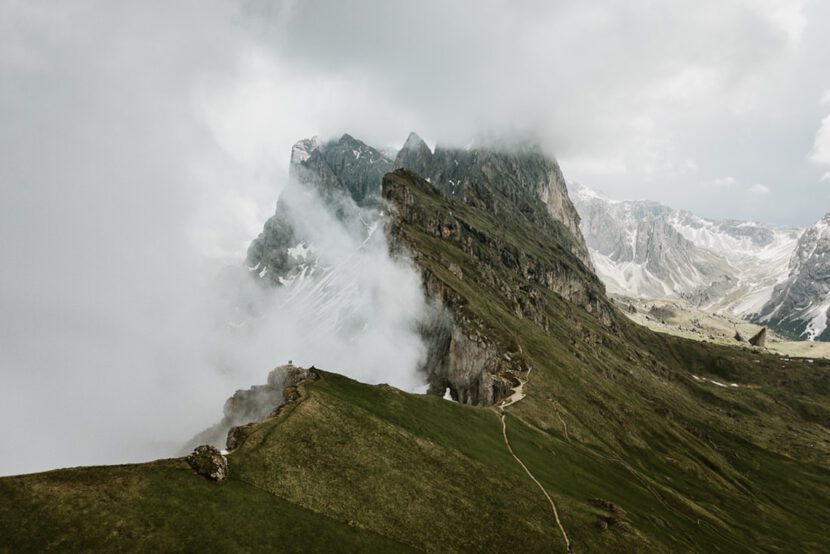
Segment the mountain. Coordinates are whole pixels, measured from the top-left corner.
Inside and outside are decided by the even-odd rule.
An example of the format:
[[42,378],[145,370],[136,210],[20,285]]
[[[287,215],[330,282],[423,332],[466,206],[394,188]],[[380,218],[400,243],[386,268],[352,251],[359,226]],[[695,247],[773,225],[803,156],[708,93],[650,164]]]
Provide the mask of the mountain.
[[247,261],[250,269],[273,284],[284,284],[296,277],[321,269],[314,261],[314,250],[307,237],[298,231],[306,218],[303,200],[310,192],[319,196],[342,221],[362,223],[350,229],[354,234],[368,236],[380,216],[382,177],[394,167],[407,167],[420,174],[450,197],[489,203],[489,209],[496,210],[491,196],[470,194],[471,186],[497,191],[509,202],[547,232],[555,234],[586,265],[590,267],[590,256],[579,229],[579,217],[568,195],[565,180],[557,163],[532,144],[505,150],[485,146],[473,149],[436,148],[434,153],[418,135],[411,133],[394,161],[389,159],[380,151],[347,134],[337,140],[321,143],[316,137],[299,141],[292,148],[289,183],[281,195],[275,214],[266,223],[262,232],[249,247]]
[[[338,274],[353,273],[329,259],[320,259],[307,221],[324,217],[308,201],[308,195],[319,196],[325,206],[346,224],[346,232],[356,237],[354,243],[362,246],[376,230],[382,213],[381,186],[384,173],[394,167],[418,170],[446,196],[498,216],[516,211],[536,226],[536,232],[561,245],[577,258],[576,265],[584,266],[577,279],[567,275],[546,277],[573,295],[585,288],[581,282],[593,279],[593,286],[600,287],[590,270],[589,253],[579,230],[579,217],[568,196],[564,178],[556,162],[532,143],[504,149],[489,144],[467,149],[436,147],[433,152],[417,134],[411,133],[393,162],[377,150],[346,134],[338,140],[322,143],[315,138],[297,142],[292,150],[290,182],[280,198],[275,214],[266,223],[262,232],[249,248],[247,263],[254,274],[265,281],[318,295],[320,299],[314,303],[338,315],[337,321],[355,321],[349,311],[346,287],[309,285],[308,280],[314,275],[319,281],[350,283],[354,278],[338,278]],[[466,403],[495,403],[510,393],[511,383],[515,382],[516,361],[504,361],[501,351],[483,339],[466,318],[453,316],[444,305],[449,300],[431,290],[434,299],[433,312],[422,330],[429,338],[429,351],[421,369],[427,376],[430,392],[443,394],[446,390],[454,398]],[[522,263],[521,251],[507,254]]]
[[535,143],[505,146],[498,143],[483,142],[478,147],[464,149],[436,147],[433,153],[416,133],[411,133],[395,160],[395,167],[405,167],[422,176],[449,197],[462,200],[466,203],[479,202],[481,207],[498,214],[499,210],[492,193],[497,193],[541,229],[554,234],[585,265],[590,268],[591,262],[587,247],[579,230],[580,218],[568,194],[565,180],[557,162],[544,154]]
[[250,245],[247,255],[247,266],[260,278],[277,285],[284,284],[320,270],[313,249],[309,250],[310,245],[308,223],[309,217],[324,215],[309,205],[309,193],[319,197],[328,209],[348,226],[346,230],[350,234],[364,238],[368,237],[379,216],[380,202],[380,183],[384,174],[393,168],[393,162],[379,151],[345,133],[339,140],[321,143],[316,137],[299,141],[292,147],[289,180],[280,197],[275,214],[267,220],[261,233]]
[[646,298],[679,297],[704,310],[727,312],[732,315],[748,317],[758,313],[772,296],[773,290],[787,278],[790,259],[796,247],[801,230],[783,228],[752,222],[710,220],[653,202],[612,200],[584,186],[574,185],[574,203],[582,218],[581,227],[598,273],[611,293]]
[[[265,418],[235,427],[227,445],[227,478],[218,482],[201,476],[185,458],[122,466],[78,468],[0,479],[0,550],[155,550],[427,552],[515,551],[530,552],[824,552],[830,535],[830,360],[796,359],[658,334],[636,325],[615,308],[584,255],[569,200],[550,177],[553,162],[531,148],[504,151],[495,146],[448,152],[420,148],[413,138],[412,151],[397,159],[378,185],[380,221],[394,254],[412,260],[434,309],[420,329],[431,348],[424,366],[433,394],[409,394],[389,386],[362,384],[329,371],[306,368]],[[348,215],[338,210],[372,196],[368,190],[360,200],[343,191],[331,195],[332,218]],[[259,262],[280,258],[264,246],[295,248],[297,243],[262,241],[258,249]],[[249,413],[247,398],[272,398],[255,387],[237,398],[242,412]],[[293,287],[295,282],[270,281],[255,269],[250,274],[268,286]],[[297,241],[312,230],[288,219]]]
[[762,308],[757,319],[773,327],[810,340],[830,340],[830,329],[828,329],[828,319],[830,312],[830,213],[814,225],[806,229],[800,237],[789,262],[787,279],[776,286],[769,301]]

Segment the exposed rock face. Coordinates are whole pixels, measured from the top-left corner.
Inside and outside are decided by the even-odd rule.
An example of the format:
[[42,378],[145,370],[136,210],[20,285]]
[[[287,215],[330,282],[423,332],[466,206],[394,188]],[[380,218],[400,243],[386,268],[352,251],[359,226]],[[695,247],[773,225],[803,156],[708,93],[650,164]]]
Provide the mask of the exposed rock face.
[[[529,319],[545,329],[549,328],[544,299],[532,285],[543,287],[595,315],[608,326],[614,326],[613,310],[604,298],[599,280],[570,252],[570,244],[559,245],[561,254],[556,261],[538,259],[487,233],[479,231],[455,216],[452,206],[459,210],[463,208],[417,175],[405,169],[399,169],[384,177],[384,196],[392,206],[387,232],[396,244],[406,247],[408,239],[402,231],[404,225],[452,244],[477,261],[477,280],[498,291],[517,317]],[[515,347],[504,342],[463,309],[463,299],[425,266],[413,248],[414,261],[423,269],[425,288],[430,298],[436,300],[435,313],[424,330],[430,349],[426,365],[431,392],[442,395],[448,387],[453,398],[462,402],[492,404],[508,395],[516,373],[527,369]],[[475,196],[489,194],[488,188],[468,185],[466,192],[455,197],[463,198],[464,204],[475,204],[481,200]],[[522,211],[503,205],[501,217],[523,218]],[[450,203],[450,210],[437,210],[421,198]],[[456,278],[464,280],[464,270],[450,271]]]
[[[275,285],[284,284],[300,272],[313,270],[316,264],[313,247],[301,230],[303,221],[307,217],[303,208],[308,192],[319,196],[332,212],[342,220],[356,223],[362,221],[369,226],[379,213],[363,213],[378,211],[381,206],[380,186],[383,175],[392,168],[392,161],[379,151],[345,133],[339,140],[322,144],[317,138],[301,140],[292,149],[289,182],[279,198],[275,215],[268,219],[261,234],[249,246],[246,263],[255,275]],[[366,232],[361,228],[355,228],[354,233]]]
[[293,155],[289,174],[300,183],[310,187],[317,187],[324,195],[334,191],[338,191],[349,197],[359,205],[378,204],[380,197],[380,185],[383,175],[392,169],[393,165],[391,160],[378,150],[345,133],[339,140],[321,144],[315,139],[307,139],[296,144],[302,145],[302,150],[308,153],[307,157],[299,156],[295,159]]
[[218,449],[210,445],[202,445],[195,448],[191,454],[187,456],[186,460],[191,467],[200,475],[214,481],[224,481],[228,476],[229,471],[227,460]]
[[569,197],[565,181],[557,162],[544,154],[538,146],[532,144],[517,146],[494,145],[470,149],[458,149],[438,147],[432,153],[420,137],[412,133],[395,160],[395,167],[409,169],[428,181],[448,196],[470,203],[474,202],[497,214],[504,209],[504,204],[511,204],[540,227],[540,231],[551,233],[588,267],[592,267],[588,250],[580,230],[580,218]]
[[419,175],[429,177],[432,172],[432,151],[424,141],[416,133],[412,132],[399,152],[394,163],[395,168],[407,168]]
[[784,229],[758,223],[733,221],[714,221],[698,217],[690,213],[647,201],[615,201],[585,187],[574,185],[572,198],[582,218],[581,227],[598,273],[611,293],[650,299],[679,297],[702,309],[716,311],[724,310],[739,316],[747,316],[760,310],[772,293],[774,287],[786,274],[787,263],[796,243],[798,229]]
[[515,383],[514,373],[528,369],[518,361],[501,354],[503,346],[487,338],[486,333],[480,332],[481,324],[474,319],[463,315],[457,310],[459,298],[429,272],[425,272],[425,286],[433,302],[432,313],[425,321],[422,327],[422,333],[428,345],[428,351],[423,370],[428,379],[430,394],[443,395],[448,389],[452,399],[461,403],[475,405],[492,405],[509,396]]
[[434,154],[421,138],[411,132],[394,163],[381,152],[345,133],[339,140],[322,144],[315,138],[299,141],[292,149],[289,183],[280,198],[275,215],[267,221],[262,232],[249,246],[247,264],[255,274],[275,284],[283,284],[293,275],[315,265],[313,246],[297,229],[299,196],[306,190],[316,193],[344,220],[360,220],[370,227],[380,217],[382,177],[394,167],[406,167],[430,181],[447,195],[466,201],[474,201],[497,213],[508,203],[539,225],[541,231],[552,235],[588,267],[592,267],[590,257],[579,227],[579,217],[568,195],[564,178],[556,161],[546,155],[536,146],[491,146],[467,150],[436,147]]
[[273,413],[275,409],[288,401],[283,394],[287,387],[292,387],[296,391],[296,384],[309,377],[313,370],[307,370],[289,364],[275,368],[268,375],[266,384],[253,386],[246,390],[238,390],[225,402],[223,418],[220,422],[200,433],[186,445],[185,451],[192,449],[197,444],[207,443],[218,446],[226,446],[230,449],[236,448],[230,444],[238,440],[240,435],[231,440],[232,431],[239,426],[264,419]]
[[759,332],[749,339],[749,343],[753,346],[762,348],[765,347],[767,335],[767,328],[762,328]]
[[830,213],[814,225],[804,231],[790,260],[788,277],[775,288],[771,298],[761,311],[758,320],[778,329],[809,340],[830,340],[830,327],[827,322],[830,315]]

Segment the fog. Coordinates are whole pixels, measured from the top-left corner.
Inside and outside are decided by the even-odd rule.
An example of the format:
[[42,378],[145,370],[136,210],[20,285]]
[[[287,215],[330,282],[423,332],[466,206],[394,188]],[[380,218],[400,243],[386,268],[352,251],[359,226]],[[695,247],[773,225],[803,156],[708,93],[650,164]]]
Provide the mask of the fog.
[[[290,146],[300,138],[350,133],[378,147],[398,147],[411,129],[435,143],[465,144],[479,132],[533,133],[561,161],[566,175],[618,198],[648,197],[714,217],[744,217],[785,224],[807,225],[830,206],[827,116],[828,18],[827,3],[766,0],[703,1],[679,8],[662,2],[499,2],[306,2],[206,1],[115,3],[91,0],[54,3],[1,0],[0,15],[0,387],[6,393],[0,414],[8,429],[0,446],[0,475],[62,466],[144,460],[171,454],[194,433],[219,419],[223,400],[236,389],[263,382],[269,369],[290,359],[414,389],[420,385],[413,368],[423,350],[410,329],[423,307],[414,272],[405,261],[389,259],[381,231],[366,246],[332,222],[317,239],[320,256],[330,257],[333,309],[317,310],[310,280],[292,299],[248,287],[243,258],[287,183]],[[351,313],[369,326],[352,336],[331,317]],[[252,297],[260,310],[257,318],[233,319]],[[322,329],[331,340],[315,340],[305,326]]]

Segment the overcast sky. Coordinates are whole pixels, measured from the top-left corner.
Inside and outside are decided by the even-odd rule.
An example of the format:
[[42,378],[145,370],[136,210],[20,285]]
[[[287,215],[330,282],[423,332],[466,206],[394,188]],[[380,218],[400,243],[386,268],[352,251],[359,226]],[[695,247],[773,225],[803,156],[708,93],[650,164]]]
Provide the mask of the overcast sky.
[[347,132],[380,147],[399,147],[412,129],[433,143],[464,145],[479,132],[533,134],[561,161],[566,176],[617,198],[650,198],[712,217],[748,218],[779,224],[807,226],[830,209],[830,2],[789,0],[603,1],[309,1],[279,2],[196,0],[145,2],[0,0],[0,389],[6,392],[0,415],[11,426],[0,445],[3,472],[42,469],[53,463],[86,463],[152,457],[145,434],[169,445],[206,424],[232,389],[261,381],[270,366],[205,380],[205,356],[216,354],[201,322],[211,317],[215,283],[208,279],[216,260],[237,262],[270,213],[285,182],[291,143],[314,134],[329,138]]
[[601,189],[614,197],[655,199],[711,217],[750,218],[779,224],[807,225],[830,209],[830,164],[830,122],[824,135],[818,133],[830,110],[830,11],[827,1],[761,0],[666,2],[659,0],[627,1],[485,2],[465,2],[295,2],[279,10],[251,10],[248,15],[262,37],[238,59],[233,71],[202,97],[214,127],[227,140],[226,147],[249,160],[260,154],[270,159],[276,146],[314,132],[332,136],[346,129],[373,142],[397,145],[411,128],[431,140],[464,144],[479,130],[534,132],[561,161],[567,177]]

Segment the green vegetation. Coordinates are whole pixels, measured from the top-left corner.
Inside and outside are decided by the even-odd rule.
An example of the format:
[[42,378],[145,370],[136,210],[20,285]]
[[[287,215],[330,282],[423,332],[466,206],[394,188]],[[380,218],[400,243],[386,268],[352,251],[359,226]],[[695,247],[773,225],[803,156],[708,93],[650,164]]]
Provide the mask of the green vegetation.
[[[576,552],[826,552],[830,539],[830,362],[818,359],[812,363],[662,335],[632,324],[611,306],[596,279],[551,235],[542,234],[495,191],[489,201],[499,214],[450,201],[413,176],[399,175],[395,186],[406,188],[409,205],[395,232],[412,251],[418,264],[453,293],[458,311],[481,323],[483,333],[532,367],[525,399],[506,410],[510,445],[554,499]],[[387,386],[369,386],[323,371],[321,380],[300,384],[301,399],[273,417],[250,426],[240,447],[229,455],[230,479],[216,484],[196,475],[181,459],[126,466],[74,469],[0,479],[0,550],[193,550],[205,548],[222,551],[473,551],[562,552],[565,547],[546,500],[505,448],[497,409],[464,406],[435,397],[407,394]],[[567,282],[581,283],[577,306],[521,272],[548,270]]]
[[387,538],[301,507],[233,477],[221,483],[212,482],[195,474],[183,460],[163,460],[145,464],[68,469],[0,479],[0,552],[163,551],[222,551],[226,552],[255,551],[270,546],[270,550],[314,552],[379,552],[406,551],[406,547]]

